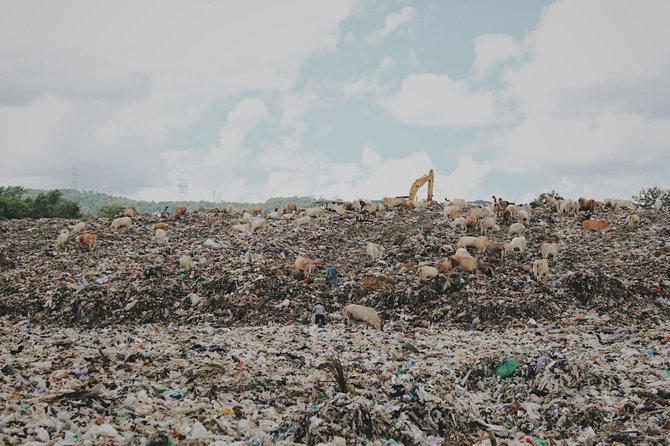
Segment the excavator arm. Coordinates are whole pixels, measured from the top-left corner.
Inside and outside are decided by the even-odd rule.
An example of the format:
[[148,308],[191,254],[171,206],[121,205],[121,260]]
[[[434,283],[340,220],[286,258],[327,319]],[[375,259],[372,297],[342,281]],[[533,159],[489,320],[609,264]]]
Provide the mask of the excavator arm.
[[409,196],[409,201],[411,202],[415,201],[418,189],[426,183],[428,183],[428,189],[427,200],[432,202],[433,194],[434,172],[432,168],[428,173],[417,179],[412,185],[410,189]]

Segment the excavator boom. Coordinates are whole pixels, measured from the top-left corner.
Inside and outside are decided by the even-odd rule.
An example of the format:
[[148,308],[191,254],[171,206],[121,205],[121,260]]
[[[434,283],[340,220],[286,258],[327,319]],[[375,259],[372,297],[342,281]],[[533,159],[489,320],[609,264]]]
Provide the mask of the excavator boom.
[[417,179],[412,185],[410,189],[409,196],[409,201],[411,202],[415,201],[418,189],[426,183],[428,183],[428,187],[427,200],[432,202],[433,194],[434,172],[432,168],[428,173]]

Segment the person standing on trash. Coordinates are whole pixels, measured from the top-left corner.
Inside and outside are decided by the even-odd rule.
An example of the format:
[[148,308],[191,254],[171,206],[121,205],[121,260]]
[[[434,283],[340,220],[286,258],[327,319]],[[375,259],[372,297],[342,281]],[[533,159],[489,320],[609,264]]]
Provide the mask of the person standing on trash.
[[326,270],[326,276],[327,284],[333,286],[335,286],[339,284],[338,274],[337,273],[337,269],[333,266],[328,266]]
[[326,322],[326,313],[325,308],[319,300],[314,307],[314,322],[320,327],[324,326]]

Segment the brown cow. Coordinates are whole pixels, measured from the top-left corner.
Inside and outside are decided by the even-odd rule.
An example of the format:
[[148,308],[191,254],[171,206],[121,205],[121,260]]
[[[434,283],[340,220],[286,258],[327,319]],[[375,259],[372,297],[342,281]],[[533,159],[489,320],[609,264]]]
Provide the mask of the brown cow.
[[599,232],[602,237],[602,235],[604,230],[609,227],[610,223],[606,220],[585,220],[582,222],[583,232],[583,237],[587,231],[592,231]]
[[488,276],[492,276],[492,271],[491,267],[479,261],[475,258],[470,256],[463,256],[453,255],[440,264],[440,272],[447,272],[453,270],[457,271],[459,270],[469,272],[473,274],[477,274],[477,272],[482,272]]
[[494,210],[497,215],[500,216],[503,214],[509,204],[514,204],[514,203],[504,200],[498,197],[497,199],[493,195]]
[[97,243],[97,240],[96,235],[88,232],[85,232],[85,233],[78,237],[78,241],[81,246],[85,249],[89,251],[90,251],[95,247]]
[[486,236],[481,236],[476,239],[476,240],[474,244],[479,253],[484,253],[489,245],[493,244],[493,242]]
[[317,260],[313,260],[306,256],[298,256],[295,261],[294,266],[295,271],[302,271],[305,277],[309,277],[310,276],[315,265],[321,262]]
[[285,209],[285,213],[296,213],[297,211],[297,205],[293,204],[287,204]]
[[506,250],[504,244],[500,243],[492,243],[486,247],[486,253],[487,257],[493,258],[497,255],[500,261],[504,261]]
[[476,229],[479,222],[479,220],[477,216],[472,215],[468,215],[465,219],[465,224],[467,229]]
[[163,222],[159,222],[154,224],[153,227],[154,230],[161,229],[165,230],[167,228],[167,224]]
[[185,207],[177,207],[174,214],[174,219],[178,219],[182,216],[186,214],[187,210],[187,208]]
[[596,201],[592,199],[588,199],[581,197],[578,199],[579,207],[578,211],[588,211],[592,213],[594,212],[597,206],[597,202]]

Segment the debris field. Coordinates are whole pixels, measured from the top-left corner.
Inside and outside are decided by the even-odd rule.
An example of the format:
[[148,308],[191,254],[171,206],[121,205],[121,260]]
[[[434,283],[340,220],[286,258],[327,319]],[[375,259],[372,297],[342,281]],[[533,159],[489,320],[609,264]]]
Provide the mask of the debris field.
[[[670,211],[640,210],[641,227],[626,229],[627,210],[596,212],[612,224],[602,235],[583,232],[576,215],[561,215],[544,208],[533,209],[524,234],[529,244],[525,252],[508,252],[503,260],[470,252],[491,267],[492,276],[450,271],[422,280],[418,271],[423,264],[437,267],[452,254],[463,231],[452,229],[438,204],[422,209],[387,209],[360,221],[356,213],[329,214],[297,228],[291,220],[272,220],[252,233],[230,232],[241,216],[222,211],[188,212],[178,220],[147,214],[133,218],[133,227],[111,230],[109,219],[88,220],[86,230],[98,236],[95,248],[89,251],[71,239],[58,250],[53,245],[60,232],[77,222],[54,219],[0,221],[0,338],[0,444],[127,444],[132,445],[205,444],[397,444],[444,445],[477,444],[667,444],[670,433]],[[340,310],[351,302],[375,308],[383,322],[382,330],[343,323]],[[549,278],[539,283],[532,272],[533,261],[542,258],[540,247],[546,241],[558,241],[560,253],[549,261]],[[292,269],[299,254],[317,260],[309,277]],[[321,301],[329,313],[325,329],[312,324],[312,308]],[[501,230],[488,236],[495,242],[510,242],[509,222],[500,222]],[[167,241],[156,242],[153,223],[166,222]],[[384,249],[379,260],[365,253],[369,241]],[[193,262],[179,262],[187,254]]]

